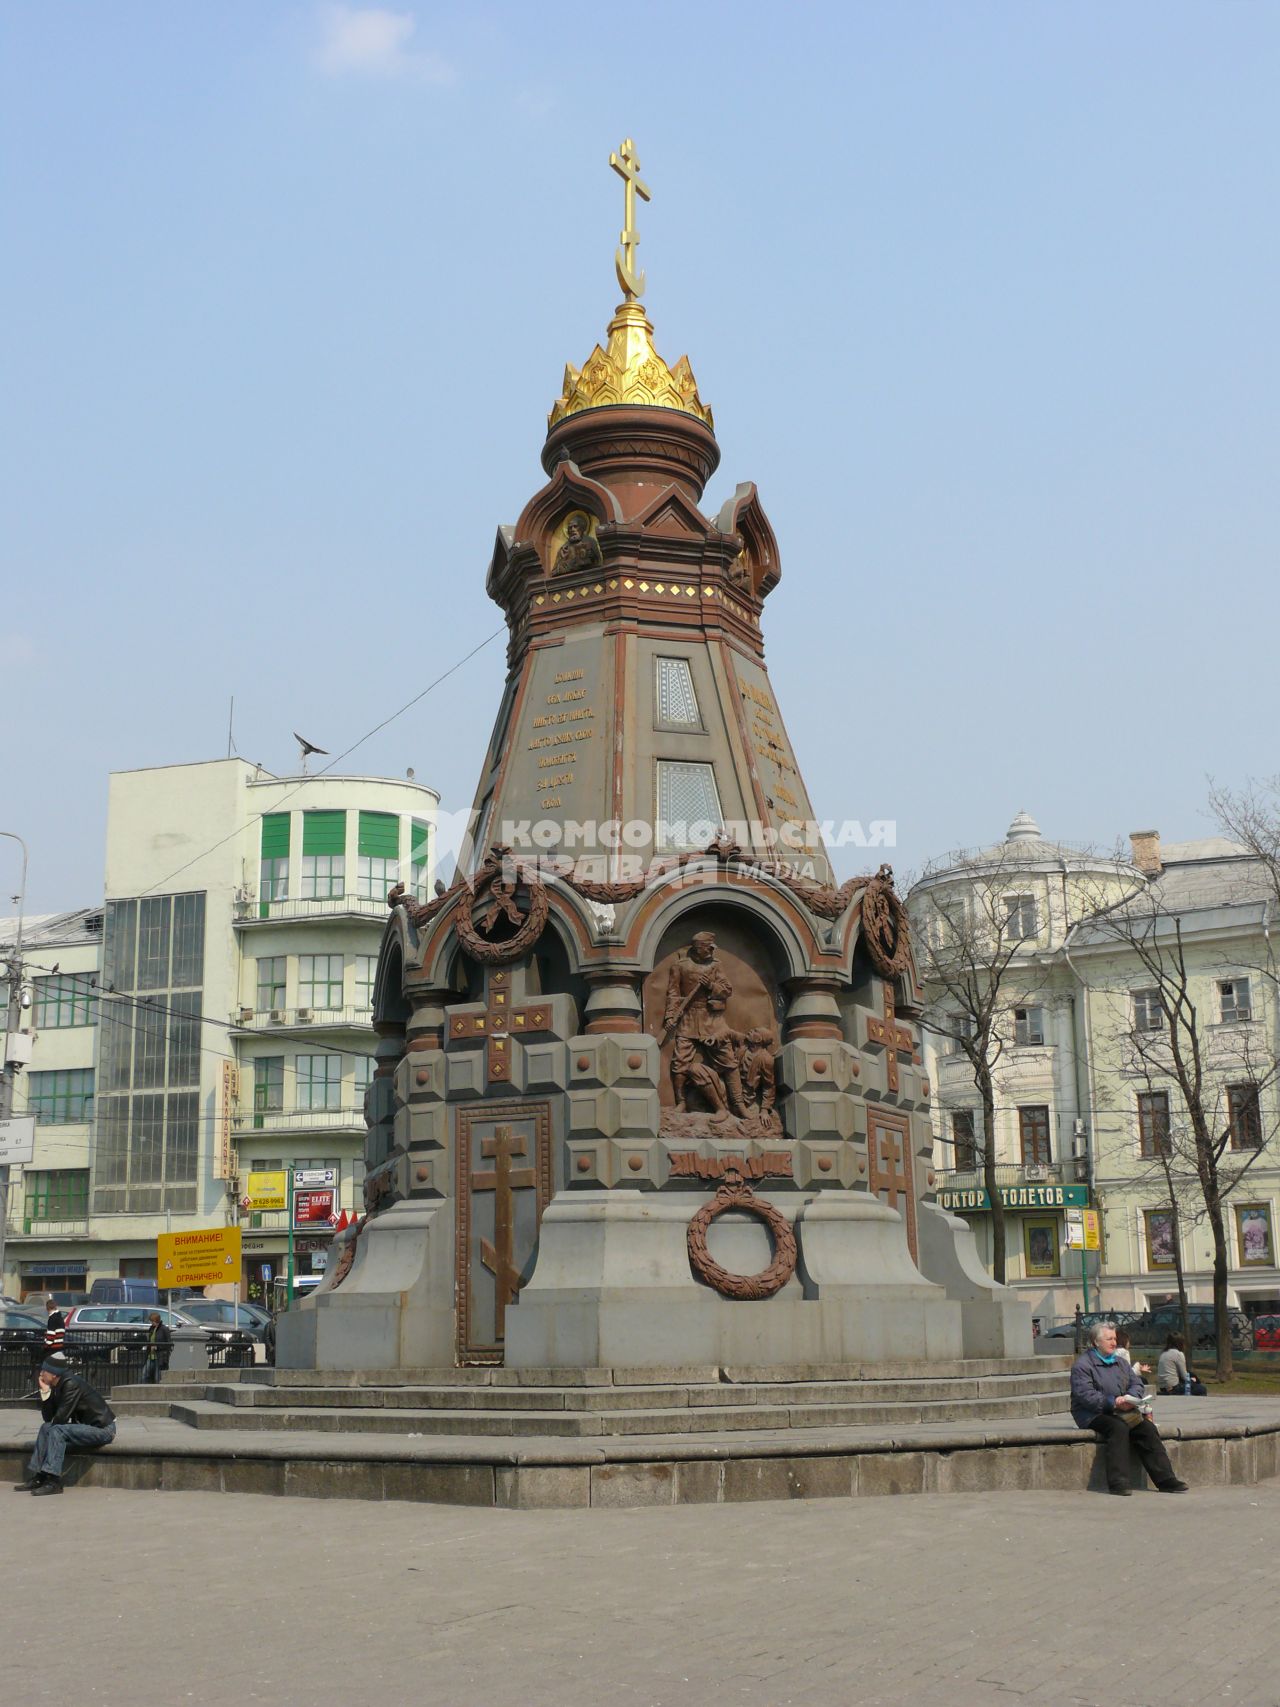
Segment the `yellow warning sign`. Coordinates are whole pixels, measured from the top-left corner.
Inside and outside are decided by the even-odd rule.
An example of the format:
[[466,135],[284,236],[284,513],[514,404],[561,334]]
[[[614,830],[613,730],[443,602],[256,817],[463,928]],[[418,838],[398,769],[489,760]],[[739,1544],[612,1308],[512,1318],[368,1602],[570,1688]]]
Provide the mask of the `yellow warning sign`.
[[216,1283],[234,1283],[240,1279],[241,1251],[241,1232],[239,1227],[222,1226],[212,1229],[159,1235],[157,1239],[157,1285],[162,1288],[178,1286],[199,1286]]

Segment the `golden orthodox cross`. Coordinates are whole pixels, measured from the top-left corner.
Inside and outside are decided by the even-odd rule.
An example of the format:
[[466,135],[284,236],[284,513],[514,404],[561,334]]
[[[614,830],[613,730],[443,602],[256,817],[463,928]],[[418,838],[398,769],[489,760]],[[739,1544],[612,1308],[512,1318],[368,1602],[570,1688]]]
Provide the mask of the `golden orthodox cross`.
[[887,1089],[896,1093],[899,1087],[899,1051],[905,1053],[908,1064],[914,1059],[914,1040],[910,1031],[897,1023],[892,981],[886,978],[883,982],[884,1020],[869,1017],[865,1023],[868,1041],[882,1043],[886,1052],[886,1069]]
[[646,202],[651,200],[650,190],[639,177],[640,165],[632,139],[626,138],[618,151],[610,154],[610,166],[625,182],[624,225],[621,234],[621,245],[615,255],[616,275],[628,300],[640,297],[645,291],[645,274],[636,270],[636,249],[639,239],[635,224],[635,198],[637,194]]
[[472,1172],[471,1183],[472,1192],[491,1191],[495,1193],[493,1242],[481,1237],[481,1263],[495,1278],[495,1337],[500,1342],[505,1338],[505,1308],[514,1301],[520,1285],[520,1276],[514,1261],[514,1190],[536,1186],[536,1174],[532,1167],[512,1169],[512,1159],[526,1156],[526,1138],[522,1135],[514,1135],[509,1125],[498,1125],[492,1136],[481,1140],[481,1155],[495,1164],[492,1170]]

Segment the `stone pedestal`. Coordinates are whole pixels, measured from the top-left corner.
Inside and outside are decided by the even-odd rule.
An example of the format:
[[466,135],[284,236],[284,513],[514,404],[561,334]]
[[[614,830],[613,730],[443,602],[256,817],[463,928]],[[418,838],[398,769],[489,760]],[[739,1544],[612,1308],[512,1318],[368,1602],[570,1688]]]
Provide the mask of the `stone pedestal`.
[[[750,1302],[722,1297],[692,1277],[687,1246],[687,1226],[705,1199],[692,1193],[654,1195],[586,1192],[558,1196],[543,1217],[537,1267],[507,1320],[505,1364],[514,1368],[750,1366],[887,1362],[897,1359],[957,1359],[965,1354],[960,1309],[941,1288],[924,1281],[909,1260],[898,1214],[866,1196],[805,1202],[794,1195],[762,1193],[794,1224],[800,1254],[795,1276],[771,1299]],[[757,1221],[730,1213],[715,1223],[710,1242],[715,1259],[736,1273],[756,1273],[769,1262],[768,1234]]]
[[437,1200],[399,1202],[370,1221],[359,1239],[354,1262],[338,1288],[327,1285],[303,1305],[280,1316],[277,1326],[276,1367],[287,1369],[341,1370],[450,1367],[455,1361],[455,1325],[453,1293],[453,1206]]

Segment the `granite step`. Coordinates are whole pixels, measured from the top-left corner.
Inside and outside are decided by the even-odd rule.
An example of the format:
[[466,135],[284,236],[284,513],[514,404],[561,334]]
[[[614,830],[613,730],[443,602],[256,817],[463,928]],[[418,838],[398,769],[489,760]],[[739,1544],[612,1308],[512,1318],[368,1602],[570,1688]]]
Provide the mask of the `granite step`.
[[1054,1372],[933,1380],[881,1380],[780,1383],[735,1386],[726,1383],[677,1386],[574,1388],[467,1387],[451,1384],[354,1388],[326,1385],[279,1387],[224,1382],[116,1389],[123,1402],[154,1401],[162,1395],[176,1399],[202,1398],[231,1406],[255,1409],[435,1410],[615,1412],[636,1409],[745,1407],[863,1403],[947,1403],[975,1398],[995,1401],[1048,1392],[1065,1404],[1069,1384]]
[[[1025,1358],[991,1358],[956,1360],[900,1360],[851,1364],[776,1366],[684,1366],[664,1368],[512,1369],[499,1366],[461,1367],[446,1366],[382,1370],[326,1371],[284,1369],[263,1365],[218,1372],[218,1381],[256,1387],[366,1387],[585,1388],[649,1386],[740,1385],[808,1382],[823,1383],[874,1380],[974,1378],[1020,1375],[1044,1376],[1070,1370],[1071,1356],[1039,1355]],[[165,1382],[185,1379],[173,1374]]]
[[[683,1435],[728,1432],[906,1426],[934,1422],[982,1423],[1063,1413],[1062,1395],[1042,1392],[1017,1395],[999,1402],[975,1398],[903,1403],[871,1403],[653,1407],[605,1412],[528,1409],[518,1410],[374,1408],[229,1406],[209,1400],[177,1401],[168,1408],[170,1417],[191,1427],[257,1431],[296,1429],[348,1433],[528,1438],[578,1438],[648,1434]],[[157,1414],[146,1401],[128,1401],[144,1409],[123,1414]]]

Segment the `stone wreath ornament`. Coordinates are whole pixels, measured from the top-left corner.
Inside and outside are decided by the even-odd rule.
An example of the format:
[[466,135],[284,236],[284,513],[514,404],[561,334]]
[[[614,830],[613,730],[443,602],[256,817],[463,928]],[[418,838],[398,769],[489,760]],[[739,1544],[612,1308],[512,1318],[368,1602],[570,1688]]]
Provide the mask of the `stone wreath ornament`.
[[[793,1227],[775,1205],[757,1196],[738,1168],[730,1162],[715,1196],[694,1215],[687,1229],[687,1247],[693,1275],[725,1297],[742,1300],[765,1300],[775,1295],[793,1275],[798,1257]],[[729,1271],[711,1257],[706,1239],[713,1220],[730,1210],[742,1210],[763,1221],[771,1234],[775,1252],[768,1266],[755,1275],[740,1275]]]
[[874,966],[882,977],[889,978],[906,971],[910,963],[910,947],[909,928],[905,909],[895,890],[892,867],[882,864],[876,875],[867,884],[862,894],[861,913],[863,938]]
[[[463,888],[453,924],[461,947],[472,960],[487,966],[518,960],[536,944],[546,926],[549,914],[549,901],[545,887],[535,874],[518,866],[509,850],[495,845],[486,856],[473,882]],[[523,887],[528,900],[528,912],[522,914],[517,903],[517,891]],[[493,934],[504,926],[512,927],[512,934],[495,938]]]

